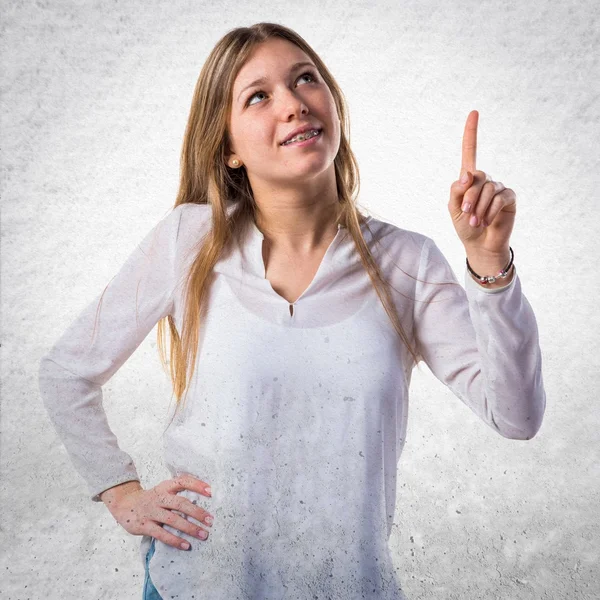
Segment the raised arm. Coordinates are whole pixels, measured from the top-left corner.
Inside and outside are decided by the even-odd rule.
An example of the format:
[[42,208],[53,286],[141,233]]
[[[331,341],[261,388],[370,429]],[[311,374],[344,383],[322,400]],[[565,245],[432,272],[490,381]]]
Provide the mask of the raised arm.
[[[432,239],[426,237],[421,254],[418,278],[431,283],[416,283],[415,334],[420,354],[435,376],[487,424],[505,438],[527,440],[535,436],[540,428],[545,410],[546,400],[542,376],[542,360],[536,320],[532,308],[522,292],[520,280],[516,272],[508,285],[502,288],[486,290],[474,280],[465,267],[465,289],[460,285],[448,262]],[[436,285],[443,282],[451,282],[444,285]]]

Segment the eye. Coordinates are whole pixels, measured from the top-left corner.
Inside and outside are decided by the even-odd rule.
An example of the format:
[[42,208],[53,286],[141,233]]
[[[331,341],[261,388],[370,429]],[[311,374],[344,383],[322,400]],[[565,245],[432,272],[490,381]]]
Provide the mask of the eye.
[[[306,76],[310,77],[314,83],[316,80],[316,76],[311,72],[307,71],[298,77],[298,79],[300,79]],[[259,90],[251,95],[246,102],[246,106],[250,106],[251,105],[250,101],[256,96],[260,94],[264,94],[263,90]]]

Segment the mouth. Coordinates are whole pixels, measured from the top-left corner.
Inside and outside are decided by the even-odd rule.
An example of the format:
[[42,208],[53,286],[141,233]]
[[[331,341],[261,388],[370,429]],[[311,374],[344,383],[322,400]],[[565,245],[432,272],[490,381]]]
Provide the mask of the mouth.
[[307,132],[295,137],[295,141],[290,141],[279,144],[282,146],[303,146],[308,145],[317,141],[322,135],[323,128],[313,130],[316,131],[316,135],[311,132]]

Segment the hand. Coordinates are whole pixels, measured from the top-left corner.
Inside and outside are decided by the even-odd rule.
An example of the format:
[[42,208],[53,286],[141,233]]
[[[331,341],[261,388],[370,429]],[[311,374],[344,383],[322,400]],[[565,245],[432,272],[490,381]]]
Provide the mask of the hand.
[[204,539],[208,538],[208,532],[172,511],[178,511],[205,523],[206,517],[210,517],[211,522],[205,524],[212,526],[212,515],[186,498],[176,495],[181,490],[188,489],[211,498],[211,493],[206,491],[208,484],[188,474],[182,474],[175,478],[166,480],[154,487],[147,490],[141,489],[135,489],[119,497],[112,497],[106,504],[112,514],[117,521],[125,530],[134,535],[148,535],[176,548],[190,549],[186,540],[170,533],[162,527],[163,523],[199,539]]
[[[480,256],[491,263],[497,261],[504,266],[510,257],[509,240],[513,229],[516,211],[516,196],[513,190],[505,187],[502,183],[492,181],[490,176],[482,171],[477,171],[475,165],[476,160],[478,111],[474,110],[469,113],[465,126],[462,144],[462,162],[460,175],[466,174],[468,178],[466,182],[455,181],[452,185],[448,207],[455,229],[469,256]],[[469,223],[474,214],[477,220],[475,226]],[[470,208],[463,212],[464,204],[471,204]]]

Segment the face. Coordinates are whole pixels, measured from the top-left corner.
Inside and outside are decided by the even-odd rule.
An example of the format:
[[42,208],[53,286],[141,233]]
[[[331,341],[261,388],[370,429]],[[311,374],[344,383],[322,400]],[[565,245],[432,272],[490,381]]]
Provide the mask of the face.
[[[259,45],[238,74],[234,83],[229,128],[231,145],[228,165],[236,157],[246,168],[253,190],[306,186],[307,190],[324,186],[334,171],[333,161],[338,152],[340,140],[340,124],[333,96],[311,60],[301,49],[286,40],[274,38]],[[323,130],[313,143],[303,146],[292,145],[282,146],[281,142],[294,130],[307,123]],[[251,85],[259,77],[266,78],[263,82]],[[295,63],[309,63],[292,68]]]

